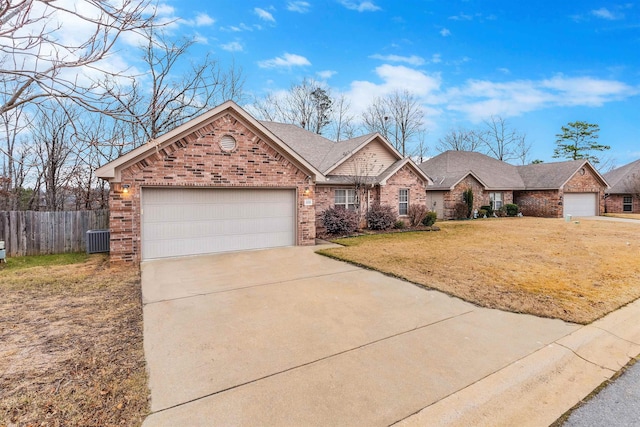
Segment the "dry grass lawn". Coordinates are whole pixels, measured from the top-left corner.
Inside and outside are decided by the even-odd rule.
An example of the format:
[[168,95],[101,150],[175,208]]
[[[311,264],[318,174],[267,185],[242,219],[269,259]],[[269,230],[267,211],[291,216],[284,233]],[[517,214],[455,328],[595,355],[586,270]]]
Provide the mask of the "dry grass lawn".
[[456,222],[438,222],[442,231],[386,234],[341,239],[337,241],[345,247],[324,250],[320,253],[387,273],[430,288],[436,289],[482,306],[561,319],[582,324],[589,323],[618,308],[640,297],[640,224],[618,222],[596,221],[566,222],[561,219],[507,218]]
[[631,219],[640,220],[640,214],[633,214],[615,213],[607,213],[609,214],[605,214],[605,216],[621,218],[627,219]]
[[0,268],[0,416],[0,426],[139,426],[148,411],[148,394],[142,340],[142,314],[139,279],[139,273],[135,269],[117,270],[108,268],[108,257],[93,254],[83,262],[66,265],[53,265],[13,268]]

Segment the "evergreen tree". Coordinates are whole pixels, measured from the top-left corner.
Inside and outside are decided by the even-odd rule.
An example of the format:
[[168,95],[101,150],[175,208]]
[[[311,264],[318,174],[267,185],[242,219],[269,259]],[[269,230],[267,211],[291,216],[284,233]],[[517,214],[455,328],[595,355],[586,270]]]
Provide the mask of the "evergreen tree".
[[557,139],[556,142],[557,146],[554,151],[553,158],[564,158],[573,160],[586,159],[595,164],[599,163],[600,159],[591,152],[595,151],[602,151],[610,149],[610,146],[599,144],[597,143],[600,128],[597,124],[593,124],[582,121],[571,122],[566,126],[561,126],[562,133],[556,135]]

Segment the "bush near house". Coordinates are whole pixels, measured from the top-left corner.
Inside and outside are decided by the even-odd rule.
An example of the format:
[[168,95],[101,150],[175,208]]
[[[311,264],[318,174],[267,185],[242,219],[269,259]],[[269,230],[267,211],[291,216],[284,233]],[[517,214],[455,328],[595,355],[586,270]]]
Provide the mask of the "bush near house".
[[437,217],[437,213],[432,211],[428,211],[426,215],[422,222],[423,225],[429,227],[435,224]]
[[344,207],[338,206],[339,207],[327,208],[322,214],[322,221],[324,226],[329,234],[338,235],[344,235],[352,233],[358,229],[359,221],[359,214],[355,211],[345,209]]
[[374,230],[386,230],[392,228],[397,218],[392,207],[388,205],[380,205],[379,203],[375,203],[369,210],[366,215],[366,220],[367,220],[369,229]]
[[504,206],[506,213],[506,215],[509,216],[517,216],[520,211],[518,205],[514,204],[507,204]]
[[402,220],[396,220],[393,226],[394,229],[402,229],[406,228],[406,223]]
[[468,218],[468,209],[467,204],[463,202],[460,202],[455,205],[453,210],[454,218],[457,219],[464,219]]
[[409,206],[408,211],[409,222],[411,227],[415,227],[421,224],[428,212],[426,206],[417,204],[413,204]]
[[485,211],[487,216],[488,217],[493,216],[494,211],[492,207],[492,205],[484,205],[480,207],[480,211],[478,212]]

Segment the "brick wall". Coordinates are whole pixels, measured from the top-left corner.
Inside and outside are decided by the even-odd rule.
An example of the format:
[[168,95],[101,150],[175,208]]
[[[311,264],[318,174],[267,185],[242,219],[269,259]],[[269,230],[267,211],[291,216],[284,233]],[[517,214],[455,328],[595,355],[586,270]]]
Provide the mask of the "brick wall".
[[562,217],[563,213],[562,198],[562,193],[556,190],[518,191],[514,193],[514,201],[519,207],[524,216],[545,217]]
[[[366,212],[370,206],[377,202],[392,206],[397,215],[399,208],[399,189],[404,188],[409,189],[409,204],[421,204],[426,206],[426,188],[421,179],[409,166],[405,166],[389,178],[386,185],[370,188],[368,192],[364,189],[360,195],[361,205],[361,227],[366,227],[366,222],[365,218]],[[345,189],[354,188],[354,185],[326,185],[318,184],[316,190],[316,196],[315,200],[316,208],[316,229],[320,234],[325,231],[322,221],[322,212],[329,208],[334,207],[336,189]]]
[[599,203],[597,215],[604,213],[605,205],[604,193],[605,188],[599,181],[595,175],[591,171],[589,167],[584,167],[585,172],[584,175],[579,172],[575,173],[571,179],[563,186],[563,193],[570,193],[574,192],[577,193],[592,192],[597,193],[598,202]]
[[[201,128],[196,134],[191,134],[157,151],[122,171],[120,184],[112,185],[110,196],[111,262],[139,262],[141,240],[140,195],[142,186],[214,187],[281,188],[297,188],[297,244],[302,245],[315,244],[315,206],[304,206],[304,198],[314,197],[314,186],[308,183],[307,175],[264,141],[232,115],[227,113]],[[229,153],[220,149],[219,141],[225,135],[232,135],[237,143],[237,148]],[[126,194],[121,191],[121,184],[130,184],[130,189]],[[308,187],[311,194],[305,195],[304,190]]]
[[562,201],[565,193],[597,193],[597,197],[599,201],[599,214],[604,213],[604,188],[596,176],[589,168],[585,168],[584,175],[578,172],[574,174],[561,190],[518,191],[515,195],[515,203],[519,205],[524,216],[552,217],[559,218],[564,214]]
[[464,203],[464,198],[463,194],[468,188],[472,189],[474,196],[473,209],[479,209],[484,205],[488,205],[489,201],[489,197],[488,193],[485,194],[483,186],[472,176],[470,174],[460,182],[450,191],[444,193],[444,219],[457,219],[455,212],[457,203]]
[[637,214],[640,213],[640,198],[632,196],[632,211],[625,212],[623,209],[623,204],[624,196],[631,196],[627,195],[612,194],[607,196],[605,200],[605,213],[633,213]]
[[386,185],[380,186],[379,193],[379,202],[383,205],[389,205],[393,207],[395,213],[399,215],[399,189],[409,189],[409,206],[416,204],[426,206],[426,183],[415,172],[409,165],[405,165],[392,176],[387,181]]

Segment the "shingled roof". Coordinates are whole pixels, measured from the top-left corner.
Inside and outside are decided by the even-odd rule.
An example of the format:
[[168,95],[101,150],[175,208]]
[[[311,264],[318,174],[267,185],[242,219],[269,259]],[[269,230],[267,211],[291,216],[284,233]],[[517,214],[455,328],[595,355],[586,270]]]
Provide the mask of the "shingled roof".
[[422,163],[418,166],[434,181],[434,188],[450,189],[471,173],[477,179],[489,190],[501,190],[524,189],[525,185],[521,177],[514,166],[477,152],[457,151],[447,151]]
[[607,181],[585,160],[546,163],[518,166],[512,165],[477,152],[457,151],[447,151],[418,165],[434,182],[434,186],[429,188],[447,190],[452,188],[469,174],[473,175],[487,190],[537,190],[560,189],[581,167],[589,167],[602,181],[605,186]]
[[628,186],[628,180],[632,179],[633,175],[640,176],[640,159],[623,166],[622,166],[604,174],[604,177],[610,185],[610,189],[606,192],[609,194],[628,194],[631,192]]
[[377,133],[372,133],[346,140],[335,142],[299,127],[295,125],[264,121],[260,121],[261,124],[325,175],[327,184],[351,184],[355,177],[331,174],[331,172],[370,142],[376,139],[387,145],[389,150],[397,160],[389,166],[377,176],[372,177],[372,184],[383,184],[401,168],[408,164],[429,183],[429,177],[409,158],[403,158],[401,154],[386,142],[382,136]]

